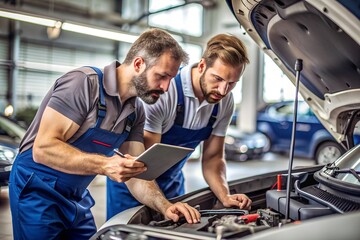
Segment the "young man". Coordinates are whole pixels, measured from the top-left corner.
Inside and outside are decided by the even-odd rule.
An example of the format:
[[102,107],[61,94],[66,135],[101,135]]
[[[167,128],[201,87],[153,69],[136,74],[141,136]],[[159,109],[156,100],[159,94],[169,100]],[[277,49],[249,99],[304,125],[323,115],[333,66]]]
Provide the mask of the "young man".
[[[203,140],[202,165],[204,178],[224,207],[238,207],[242,209],[249,209],[252,202],[245,194],[230,194],[226,179],[226,168],[224,156],[224,139],[234,108],[234,100],[231,91],[239,80],[245,69],[245,65],[249,62],[245,47],[239,39],[231,35],[219,34],[208,41],[206,49],[199,63],[182,68],[170,84],[169,91],[162,96],[157,103],[150,105],[145,104],[146,117],[145,130],[145,144],[147,148],[158,142],[195,148]],[[184,178],[181,170],[187,159],[187,157],[159,177],[156,181],[168,199],[184,194]],[[124,184],[113,184],[107,189],[111,196],[107,199],[108,218],[128,208],[139,204],[131,195]]]
[[[20,146],[20,153],[16,159],[11,172],[9,191],[13,225],[14,239],[88,239],[97,231],[90,209],[94,204],[94,200],[86,188],[97,174],[105,175],[117,182],[126,182],[134,195],[139,201],[162,213],[167,217],[176,221],[182,213],[190,223],[197,222],[200,216],[195,209],[184,203],[172,204],[166,200],[155,183],[130,178],[146,170],[143,164],[135,161],[131,155],[138,155],[144,151],[143,138],[143,127],[145,119],[143,107],[137,96],[149,104],[155,103],[161,94],[167,91],[170,81],[176,74],[181,63],[187,61],[187,55],[170,35],[164,31],[153,29],[143,33],[134,43],[130,49],[123,64],[116,61],[105,67],[103,71],[92,67],[82,67],[69,72],[58,79],[45,97]],[[113,154],[114,147],[127,154],[124,158]]]

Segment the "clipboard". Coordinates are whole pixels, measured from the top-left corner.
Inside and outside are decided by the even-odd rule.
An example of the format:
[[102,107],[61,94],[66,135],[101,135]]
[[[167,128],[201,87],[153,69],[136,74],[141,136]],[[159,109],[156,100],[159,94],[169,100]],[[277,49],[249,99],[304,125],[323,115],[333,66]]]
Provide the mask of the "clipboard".
[[143,162],[148,170],[133,177],[138,178],[146,180],[153,180],[157,178],[167,170],[173,166],[184,158],[190,153],[195,150],[193,148],[189,148],[172,145],[160,143],[156,143],[149,148],[136,158],[135,160]]

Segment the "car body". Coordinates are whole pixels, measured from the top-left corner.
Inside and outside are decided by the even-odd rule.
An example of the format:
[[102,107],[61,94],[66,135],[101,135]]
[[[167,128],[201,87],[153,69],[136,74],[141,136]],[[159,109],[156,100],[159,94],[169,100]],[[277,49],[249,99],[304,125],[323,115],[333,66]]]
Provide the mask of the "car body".
[[[324,164],[331,163],[341,156],[345,151],[344,147],[329,133],[311,110],[305,101],[299,101],[297,107],[296,132],[294,150],[294,156],[315,159],[316,164]],[[270,151],[284,153],[289,153],[290,149],[291,140],[294,117],[294,101],[282,101],[268,104],[257,112],[257,130],[263,133],[268,137],[270,144]],[[359,143],[360,136],[354,133],[354,143]]]
[[[224,155],[226,160],[245,161],[251,159],[257,158],[261,158],[265,153],[269,151],[270,146],[269,139],[264,134],[260,132],[248,133],[244,132],[239,129],[234,125],[230,125],[227,130],[225,138]],[[202,155],[202,143],[195,148],[195,149],[188,159],[192,160],[199,160]]]
[[14,120],[11,119],[3,115],[0,115],[0,187],[8,185],[8,182],[12,164],[18,152],[18,148],[21,140],[27,130]]
[[287,171],[272,172],[229,182],[230,193],[246,193],[253,201],[251,212],[223,208],[209,188],[201,189],[177,198],[172,201],[183,201],[198,208],[201,214],[201,222],[197,224],[188,224],[181,220],[176,223],[166,220],[158,213],[144,206],[127,210],[113,217],[102,226],[92,239],[242,239],[246,240],[279,239],[358,239],[360,235],[359,223],[360,219],[360,144],[355,146],[353,136],[360,120],[360,19],[360,1],[330,0],[259,0],[255,1],[227,0],[228,5],[232,13],[246,32],[267,55],[271,57],[296,86],[302,96],[318,119],[339,144],[345,148],[346,152],[331,164],[292,168],[291,164]]
[[251,212],[232,208],[224,208],[209,188],[197,190],[174,199],[172,201],[182,201],[198,208],[201,214],[201,221],[197,224],[187,224],[183,218],[176,223],[169,220],[164,220],[161,214],[145,206],[139,206],[125,211],[108,220],[90,240],[131,239],[200,239],[204,240],[223,239],[233,240],[238,239],[252,240],[285,239],[316,239],[320,240],[337,239],[357,239],[360,233],[358,226],[360,218],[360,184],[356,176],[349,172],[349,167],[360,173],[360,145],[347,152],[333,163],[326,166],[318,165],[297,168],[292,172],[295,191],[290,192],[290,200],[288,213],[289,217],[285,218],[287,214],[286,201],[287,171],[276,171],[237,180],[229,182],[229,188],[231,192],[239,192],[246,193],[253,201]]
[[260,158],[264,155],[263,154],[269,151],[269,146],[270,146],[268,138],[264,134],[260,132],[248,133],[242,131],[235,126],[230,125],[227,130],[225,138],[225,160],[232,160],[245,161],[249,159]]

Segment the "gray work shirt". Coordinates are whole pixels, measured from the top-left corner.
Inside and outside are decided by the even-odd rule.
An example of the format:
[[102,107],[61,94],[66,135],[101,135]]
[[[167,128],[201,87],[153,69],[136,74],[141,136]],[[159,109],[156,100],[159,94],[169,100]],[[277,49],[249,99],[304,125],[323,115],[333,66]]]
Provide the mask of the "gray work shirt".
[[[99,99],[99,83],[98,76],[94,70],[89,67],[80,67],[65,74],[56,80],[54,84],[44,98],[33,121],[23,139],[20,145],[20,152],[26,151],[32,147],[39,128],[41,118],[46,107],[50,107],[81,126],[76,133],[67,142],[72,143],[90,128],[95,126],[97,118],[97,106]],[[126,123],[126,118],[135,111],[136,119],[129,135],[126,141],[136,141],[143,142],[143,130],[145,118],[144,110],[142,102],[136,97],[130,98],[124,103],[122,103],[119,95],[116,76],[116,68],[120,66],[120,62],[114,61],[103,69],[103,84],[105,93],[105,99],[107,110],[106,115],[100,127],[103,129],[118,133],[122,133]]]

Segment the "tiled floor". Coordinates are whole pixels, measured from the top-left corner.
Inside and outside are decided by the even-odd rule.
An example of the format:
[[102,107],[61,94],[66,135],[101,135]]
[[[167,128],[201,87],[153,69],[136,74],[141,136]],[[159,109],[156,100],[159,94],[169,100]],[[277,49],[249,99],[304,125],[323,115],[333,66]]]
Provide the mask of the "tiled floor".
[[12,236],[12,227],[10,213],[9,205],[8,192],[7,188],[1,188],[0,203],[0,239],[3,240],[9,240],[13,239]]
[[[277,155],[269,153],[264,156],[262,160],[251,160],[244,162],[228,161],[227,166],[227,172],[228,180],[232,180],[244,177],[246,177],[262,173],[283,169],[287,169],[288,165],[288,161],[287,157]],[[96,202],[96,203],[92,210],[98,229],[105,221],[105,214],[106,210],[105,201],[105,177],[99,175],[90,185],[89,189]],[[1,188],[0,205],[0,240],[12,240],[12,226],[9,205],[8,192],[7,188]],[[190,192],[197,189],[207,187],[207,186],[202,176],[200,161],[193,160],[187,162],[183,170],[185,175],[186,183],[186,191]],[[308,160],[296,159],[293,165],[293,167],[304,165],[310,165],[314,164],[314,160]]]

